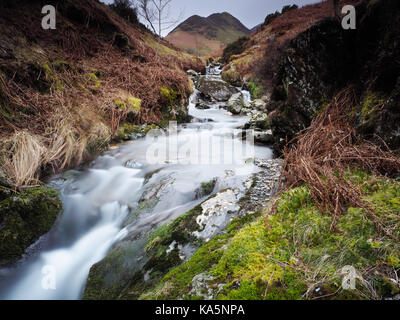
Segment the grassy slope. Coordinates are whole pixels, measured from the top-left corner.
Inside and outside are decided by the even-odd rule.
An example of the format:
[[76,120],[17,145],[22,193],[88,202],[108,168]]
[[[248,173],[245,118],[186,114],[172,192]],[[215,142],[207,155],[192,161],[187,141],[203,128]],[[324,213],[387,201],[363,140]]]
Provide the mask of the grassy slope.
[[[204,67],[198,59],[175,48],[165,41],[160,41],[141,26],[134,26],[127,23],[104,5],[94,0],[69,0],[60,2],[57,7],[57,30],[45,30],[41,29],[41,2],[20,0],[0,4],[0,164],[0,184],[11,187],[37,183],[38,179],[49,169],[56,170],[79,164],[105,148],[112,137],[118,134],[119,125],[128,120],[135,124],[162,121],[167,114],[176,113],[178,117],[191,90],[190,81],[183,70],[191,68],[199,70]],[[165,97],[165,92],[171,93],[171,97]]]
[[[276,213],[272,215],[270,210],[265,210],[243,220],[234,220],[224,235],[216,237],[201,247],[189,261],[173,269],[153,288],[142,294],[141,299],[201,299],[190,294],[193,277],[201,273],[209,274],[208,286],[217,292],[219,284],[221,289],[217,299],[265,299],[269,300],[294,299],[376,299],[392,296],[400,292],[399,286],[395,284],[396,271],[400,266],[399,243],[400,231],[399,227],[400,197],[399,182],[384,178],[377,178],[360,171],[348,172],[347,178],[356,181],[364,190],[364,199],[373,205],[377,214],[392,231],[393,239],[378,233],[374,223],[362,209],[350,207],[339,220],[336,231],[331,230],[332,218],[328,215],[319,211],[313,202],[307,186],[291,189],[282,194],[278,200]],[[343,290],[342,283],[344,275],[342,271],[345,266],[353,266],[357,272],[356,290]]]

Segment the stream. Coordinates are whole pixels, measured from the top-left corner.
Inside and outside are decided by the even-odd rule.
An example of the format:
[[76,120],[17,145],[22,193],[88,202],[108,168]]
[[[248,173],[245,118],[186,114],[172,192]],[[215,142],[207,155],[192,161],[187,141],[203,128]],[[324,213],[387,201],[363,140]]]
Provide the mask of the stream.
[[[51,231],[30,247],[22,259],[12,268],[0,270],[0,299],[46,300],[51,299],[73,300],[81,298],[91,266],[103,259],[113,246],[127,237],[138,237],[180,216],[206,199],[200,192],[202,184],[215,179],[216,183],[213,193],[229,188],[234,188],[244,192],[244,184],[258,169],[250,159],[272,159],[272,151],[267,147],[257,145],[242,139],[241,132],[234,131],[250,120],[247,116],[233,116],[223,108],[224,103],[214,103],[210,109],[202,110],[194,106],[199,93],[196,89],[189,101],[189,113],[193,118],[191,123],[176,126],[172,123],[167,133],[159,133],[119,145],[97,158],[88,168],[80,170],[72,170],[51,179],[49,185],[60,191],[64,209]],[[220,68],[209,68],[205,77],[220,77]],[[136,210],[144,200],[153,202],[148,210]],[[243,91],[244,99],[250,99],[249,92]]]

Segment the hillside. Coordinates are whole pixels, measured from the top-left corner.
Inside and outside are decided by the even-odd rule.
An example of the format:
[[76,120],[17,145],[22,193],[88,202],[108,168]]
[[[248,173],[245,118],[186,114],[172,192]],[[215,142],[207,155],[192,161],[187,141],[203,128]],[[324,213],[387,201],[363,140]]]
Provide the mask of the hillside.
[[241,81],[254,83],[255,87],[260,87],[267,88],[279,63],[280,50],[283,48],[285,43],[310,27],[319,20],[333,15],[332,5],[327,0],[319,3],[305,6],[301,8],[289,11],[277,16],[276,14],[268,14],[269,21],[260,26],[256,26],[251,35],[249,40],[244,46],[240,46],[237,51],[230,55],[224,70],[225,79],[236,82]]
[[169,41],[178,47],[187,52],[201,56],[208,55],[216,55],[221,54],[222,50],[230,43],[241,37],[249,34],[250,32],[240,21],[227,12],[221,13],[213,14],[206,18],[195,15],[187,19],[173,30],[166,38]]
[[[184,70],[191,69],[202,70],[205,66],[196,58],[173,47],[168,43],[156,38],[142,26],[128,23],[104,5],[95,0],[77,0],[59,1],[57,5],[57,29],[44,31],[41,26],[42,16],[42,1],[20,0],[0,2],[0,200],[7,199],[16,190],[23,191],[21,198],[24,202],[6,204],[13,214],[19,212],[27,220],[56,219],[61,204],[54,202],[54,192],[41,188],[26,188],[40,185],[45,177],[90,160],[107,148],[110,142],[129,138],[129,132],[144,130],[142,125],[156,125],[167,119],[184,120],[187,114],[186,103],[192,91],[191,83]],[[18,225],[2,226],[2,241],[0,262],[21,252],[53,225],[51,221],[34,230],[8,231]],[[1,210],[0,223],[7,222],[9,211]],[[10,245],[9,241],[19,243]]]

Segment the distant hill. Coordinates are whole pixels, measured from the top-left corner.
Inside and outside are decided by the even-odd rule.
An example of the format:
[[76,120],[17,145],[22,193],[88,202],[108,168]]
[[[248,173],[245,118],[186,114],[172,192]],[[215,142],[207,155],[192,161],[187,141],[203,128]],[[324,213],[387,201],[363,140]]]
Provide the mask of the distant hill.
[[242,24],[239,20],[228,13],[225,12],[213,14],[206,18],[195,15],[190,17],[174,29],[166,38],[169,41],[178,47],[190,53],[198,55],[217,55],[221,54],[223,49],[230,43],[234,42],[239,38],[250,34],[252,32]]
[[257,31],[262,28],[263,24],[264,23],[261,23],[257,25],[251,29],[250,30],[251,33],[253,33]]

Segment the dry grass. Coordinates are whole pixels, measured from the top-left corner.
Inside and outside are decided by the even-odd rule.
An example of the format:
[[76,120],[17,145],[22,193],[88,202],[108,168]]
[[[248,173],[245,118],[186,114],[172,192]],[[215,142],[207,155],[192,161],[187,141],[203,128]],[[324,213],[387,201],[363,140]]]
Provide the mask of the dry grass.
[[46,149],[42,143],[40,137],[33,135],[26,131],[19,131],[7,139],[2,141],[0,152],[0,157],[3,169],[7,172],[8,176],[16,186],[20,186],[27,184],[37,183],[38,175],[38,169],[42,162],[42,158]]
[[[24,5],[6,4],[0,12],[0,39],[9,44],[8,50],[14,57],[10,60],[0,60],[0,131],[1,169],[7,177],[8,184],[18,188],[24,185],[36,183],[42,173],[50,169],[55,172],[79,164],[104,147],[128,116],[129,110],[123,110],[114,103],[122,93],[141,99],[141,110],[134,120],[138,124],[146,122],[156,122],[163,119],[161,87],[173,88],[181,97],[181,104],[192,88],[184,69],[203,69],[203,62],[178,50],[164,41],[156,39],[149,33],[126,22],[102,4],[92,0],[75,0],[59,3],[56,29],[50,33],[41,29],[40,2],[20,0]],[[121,48],[114,44],[117,34],[127,36],[128,46]],[[49,84],[49,90],[38,90],[38,83]],[[40,50],[40,59],[36,59],[33,48]],[[71,2],[79,11],[70,10]],[[90,74],[98,75],[94,82]]]
[[353,106],[357,105],[357,99],[353,88],[347,88],[339,93],[325,110],[314,119],[310,127],[299,133],[295,139],[288,144],[284,151],[285,160],[284,175],[288,182],[288,186],[297,186],[305,183],[309,186],[313,200],[322,212],[329,212],[333,217],[332,229],[335,228],[337,219],[345,210],[349,206],[364,208],[373,219],[382,232],[387,232],[370,206],[362,198],[362,192],[360,186],[345,177],[346,173],[352,168],[359,168],[377,175],[394,175],[400,173],[400,159],[388,150],[384,150],[370,142],[363,139],[357,135],[352,125],[348,111]]

